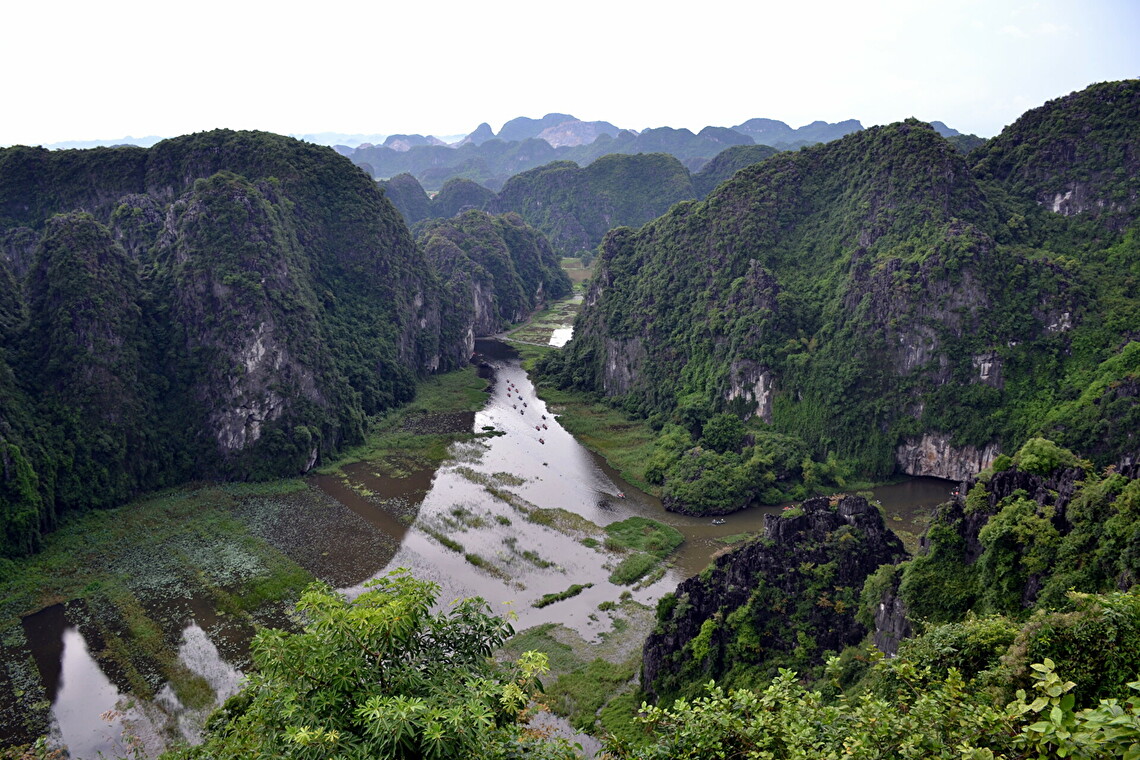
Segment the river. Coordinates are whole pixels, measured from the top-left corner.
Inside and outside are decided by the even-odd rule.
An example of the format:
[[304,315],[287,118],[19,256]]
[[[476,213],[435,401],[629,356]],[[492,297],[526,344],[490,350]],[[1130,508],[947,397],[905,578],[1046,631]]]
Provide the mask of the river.
[[[606,608],[625,597],[651,608],[660,596],[699,571],[734,538],[763,531],[764,518],[781,507],[752,508],[729,516],[722,525],[664,511],[657,499],[628,484],[598,456],[581,446],[557,421],[539,397],[509,345],[482,339],[476,346],[491,386],[485,406],[475,414],[455,415],[436,424],[491,434],[453,447],[450,460],[436,470],[410,467],[395,477],[366,462],[346,467],[342,476],[315,476],[309,486],[358,517],[311,532],[322,563],[315,573],[352,595],[360,592],[365,581],[401,567],[441,585],[440,601],[480,595],[500,613],[514,612],[516,631],[544,623],[562,623],[588,641],[598,641],[615,628],[615,614]],[[55,742],[68,744],[77,759],[117,753],[125,747],[122,729],[124,716],[134,733],[146,733],[148,706],[135,704],[124,712],[124,697],[87,651],[88,643],[67,612],[59,605],[25,619],[24,630],[53,708]],[[608,576],[621,557],[605,549],[601,527],[637,514],[675,526],[686,540],[660,576],[629,587],[611,583]],[[211,640],[209,635],[229,635],[209,605],[181,599],[182,640],[178,653],[189,670],[201,676],[220,699],[236,690],[241,672],[220,653],[242,649]],[[953,484],[934,479],[916,479],[874,489],[895,529],[917,535],[932,506],[945,501]],[[163,714],[178,716],[179,731],[192,741],[205,711],[184,709],[168,687],[158,691]],[[543,595],[566,591],[573,584],[587,587],[578,595],[541,608],[533,606]]]

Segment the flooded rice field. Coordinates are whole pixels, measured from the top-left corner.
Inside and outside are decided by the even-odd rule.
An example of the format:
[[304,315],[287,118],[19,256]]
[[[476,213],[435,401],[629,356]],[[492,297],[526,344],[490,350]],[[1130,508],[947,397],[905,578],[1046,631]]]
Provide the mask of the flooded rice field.
[[[616,657],[633,655],[652,620],[650,610],[660,596],[705,567],[712,556],[733,542],[763,530],[764,517],[781,507],[755,508],[728,516],[724,523],[665,512],[657,499],[634,488],[563,429],[534,389],[510,347],[498,341],[477,341],[477,354],[489,383],[488,400],[480,412],[421,418],[422,432],[475,431],[474,439],[453,445],[450,458],[437,470],[409,461],[363,462],[345,467],[340,474],[308,478],[309,487],[246,516],[251,529],[312,574],[354,596],[367,580],[401,567],[441,585],[440,602],[473,596],[483,596],[496,612],[515,615],[515,630],[556,622],[588,642],[602,643],[618,628],[634,627]],[[108,660],[89,653],[105,649],[97,626],[83,623],[90,615],[80,605],[54,606],[24,619],[25,646],[40,676],[40,698],[51,707],[53,740],[79,758],[125,754],[136,741],[146,755],[173,739],[195,740],[208,710],[237,690],[253,630],[252,621],[220,611],[216,599],[194,595],[157,602],[165,607],[148,611],[176,652],[181,681],[156,685],[152,701],[131,699],[131,683]],[[606,526],[639,515],[674,526],[686,539],[677,552],[631,583],[611,576],[627,555],[607,542]],[[945,501],[954,485],[935,479],[917,479],[874,490],[896,530],[918,534],[932,506]]]

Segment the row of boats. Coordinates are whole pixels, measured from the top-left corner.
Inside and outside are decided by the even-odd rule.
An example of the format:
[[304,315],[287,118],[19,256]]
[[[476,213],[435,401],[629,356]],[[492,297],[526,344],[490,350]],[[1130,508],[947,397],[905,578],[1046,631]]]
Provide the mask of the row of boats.
[[[523,409],[519,409],[520,415],[524,415],[528,406],[527,402],[523,401],[521,391],[510,381],[508,381],[507,390],[507,399],[515,398],[522,403]],[[535,426],[536,431],[539,431],[548,429],[545,422],[546,418],[544,414],[541,417],[543,421],[540,425]],[[539,437],[539,444],[545,444],[544,438]],[[518,409],[518,404],[514,403],[511,408]],[[511,394],[517,394],[514,396]]]

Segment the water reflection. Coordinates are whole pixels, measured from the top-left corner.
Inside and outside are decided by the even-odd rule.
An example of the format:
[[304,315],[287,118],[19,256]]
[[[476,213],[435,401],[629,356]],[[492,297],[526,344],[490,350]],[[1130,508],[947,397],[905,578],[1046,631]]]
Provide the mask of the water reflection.
[[122,695],[107,677],[88,650],[87,643],[77,627],[69,622],[62,605],[55,605],[24,619],[24,629],[50,701],[54,719],[53,732],[61,743],[67,746],[73,758],[95,758],[101,755],[109,757],[124,754],[122,715],[116,709]]
[[563,326],[552,331],[549,341],[549,345],[557,347],[562,347],[566,345],[572,337],[573,333],[573,326]]

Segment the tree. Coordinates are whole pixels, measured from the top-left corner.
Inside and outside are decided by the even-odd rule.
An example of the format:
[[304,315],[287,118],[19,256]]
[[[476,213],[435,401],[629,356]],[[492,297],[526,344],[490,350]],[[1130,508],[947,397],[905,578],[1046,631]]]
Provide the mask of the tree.
[[537,677],[547,669],[545,655],[529,651],[509,667],[496,663],[491,656],[514,631],[506,620],[492,615],[486,602],[479,598],[457,601],[448,611],[432,612],[439,589],[435,583],[417,580],[401,569],[366,584],[368,590],[352,601],[322,584],[313,584],[302,596],[296,608],[305,622],[300,633],[269,629],[259,632],[251,646],[255,669],[244,688],[211,719],[205,744],[181,752],[186,758],[269,757],[312,758],[455,758],[574,757],[567,745],[530,733],[523,725],[532,696],[541,686]]

